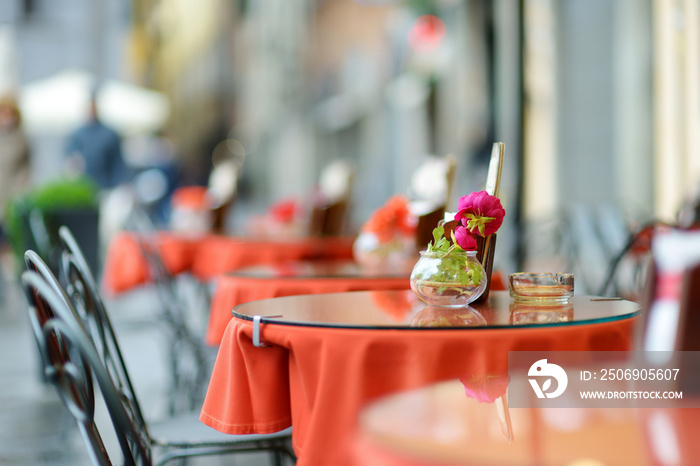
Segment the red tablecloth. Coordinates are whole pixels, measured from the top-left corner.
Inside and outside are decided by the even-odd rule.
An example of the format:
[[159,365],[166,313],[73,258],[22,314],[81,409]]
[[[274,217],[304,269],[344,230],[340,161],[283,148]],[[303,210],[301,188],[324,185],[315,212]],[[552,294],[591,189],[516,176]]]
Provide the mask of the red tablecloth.
[[[225,272],[240,267],[286,260],[296,260],[322,258],[333,259],[352,259],[353,237],[316,237],[292,238],[284,240],[252,240],[241,237],[214,235],[192,238],[162,231],[154,240],[169,271],[174,274],[189,271],[202,280],[208,280]],[[125,232],[115,236],[108,246],[103,272],[102,287],[105,293],[112,294],[122,292],[143,284],[149,280],[148,265],[139,248],[136,238],[133,234]]]
[[213,296],[210,311],[206,339],[207,344],[215,346],[220,344],[227,326],[232,317],[231,311],[234,306],[247,302],[263,299],[304,294],[314,294],[369,290],[406,290],[410,288],[409,277],[375,278],[328,277],[322,278],[262,278],[231,275],[224,275],[217,279],[216,291]]
[[[116,235],[110,242],[106,254],[102,278],[102,287],[105,293],[112,294],[123,292],[148,282],[150,278],[148,262],[142,254],[136,236],[130,233],[123,232]],[[189,238],[170,233],[160,233],[153,241],[157,246],[162,259],[167,269],[173,274],[178,274],[190,270],[201,243],[206,242],[206,238]]]
[[282,240],[274,240],[219,236],[210,236],[200,244],[192,266],[192,272],[201,279],[210,279],[231,270],[247,266],[261,264],[267,264],[284,261],[314,259],[345,260],[351,260],[353,256],[352,248],[354,237],[312,237],[290,238]]
[[630,350],[634,318],[598,324],[539,328],[495,329],[392,330],[323,328],[270,324],[262,324],[261,337],[270,347],[254,347],[252,343],[253,323],[235,317],[230,322],[223,337],[200,418],[206,424],[218,430],[232,434],[269,433],[293,425],[293,444],[299,458],[298,465],[347,465],[351,457],[351,434],[361,405],[379,396],[469,374],[507,371],[508,351],[572,350]]

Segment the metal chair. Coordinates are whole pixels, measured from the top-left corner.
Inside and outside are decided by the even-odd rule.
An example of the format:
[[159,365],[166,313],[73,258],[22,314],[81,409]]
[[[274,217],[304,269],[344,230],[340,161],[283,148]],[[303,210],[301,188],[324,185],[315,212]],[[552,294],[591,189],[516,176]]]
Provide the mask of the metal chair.
[[[132,404],[131,409],[137,418],[144,422],[139,405],[120,350],[112,324],[98,289],[96,281],[75,238],[66,226],[61,226],[58,236],[63,250],[61,256],[61,271],[64,289],[42,258],[32,250],[25,253],[25,261],[28,269],[38,272],[60,296],[75,309],[84,327],[91,337],[96,348],[109,372],[115,376],[115,382],[126,400]],[[192,413],[201,407],[210,373],[211,364],[207,357],[204,347],[189,330],[184,319],[184,310],[180,305],[174,280],[157,256],[148,260],[159,270],[158,286],[164,311],[161,317],[168,333],[168,361],[170,368],[171,383],[168,391],[170,416],[180,413]],[[194,413],[180,418],[188,422],[199,422]],[[153,250],[143,245],[147,252]],[[183,421],[172,421],[178,424]]]
[[319,189],[314,198],[309,227],[309,234],[313,236],[330,236],[342,234],[346,229],[350,206],[351,195],[355,173],[354,167],[345,160],[337,160],[324,167],[319,177]]
[[654,234],[659,230],[670,228],[667,224],[660,222],[651,222],[644,225],[636,231],[630,233],[624,245],[610,262],[604,279],[598,292],[598,296],[616,296],[635,301],[643,300],[653,262],[651,255],[651,244]]
[[116,438],[123,455],[123,465],[152,464],[151,452],[147,440],[125,408],[89,337],[83,330],[75,313],[51,286],[35,271],[25,271],[22,275],[22,283],[29,302],[29,315],[31,325],[39,350],[46,380],[55,386],[64,405],[76,420],[92,463],[96,465],[112,465],[111,460],[99,429],[95,421],[95,380],[102,395],[112,423],[112,433]]
[[[111,420],[110,435],[116,438],[122,454],[120,465],[160,465],[176,458],[267,450],[273,452],[276,465],[282,464],[282,454],[295,461],[293,453],[287,445],[292,428],[271,434],[231,435],[221,433],[199,422],[195,414],[175,417],[156,423],[147,423],[143,416],[107,314],[92,315],[94,333],[88,333],[85,329],[83,318],[70,303],[68,298],[46,265],[34,252],[28,250],[27,255],[30,268],[22,274],[22,283],[28,301],[31,324],[39,349],[46,379],[55,386],[66,407],[76,420],[94,465],[110,465],[114,462],[103,441],[104,428],[95,422],[95,380]],[[155,461],[151,450],[155,447],[166,449],[164,454]],[[97,345],[92,341],[96,334],[99,340]]]

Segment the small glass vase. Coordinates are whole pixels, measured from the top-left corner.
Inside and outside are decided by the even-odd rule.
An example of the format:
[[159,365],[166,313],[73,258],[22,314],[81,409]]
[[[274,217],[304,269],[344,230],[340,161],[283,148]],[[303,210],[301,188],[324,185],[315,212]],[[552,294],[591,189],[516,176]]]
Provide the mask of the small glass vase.
[[487,277],[483,267],[476,257],[476,251],[465,251],[457,249],[449,253],[421,251],[419,260],[413,268],[410,279],[411,288],[422,301],[432,306],[455,308],[464,307],[478,298],[483,293],[487,286]]

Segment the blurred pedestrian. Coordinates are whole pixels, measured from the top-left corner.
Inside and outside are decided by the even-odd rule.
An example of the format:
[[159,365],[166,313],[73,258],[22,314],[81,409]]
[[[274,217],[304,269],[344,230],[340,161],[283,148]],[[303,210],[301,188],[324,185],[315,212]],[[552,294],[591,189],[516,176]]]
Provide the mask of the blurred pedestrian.
[[84,173],[91,177],[102,189],[110,189],[129,181],[129,170],[123,158],[120,135],[116,131],[102,123],[99,117],[96,98],[94,93],[90,101],[88,122],[83,126],[77,129],[70,137],[66,148],[69,170],[79,173]]
[[6,258],[11,258],[7,245],[7,233],[5,229],[5,211],[10,200],[28,187],[30,180],[30,160],[28,143],[22,127],[20,111],[15,98],[11,95],[0,96],[0,299],[4,300],[5,294],[4,287],[8,271],[13,270],[14,264],[10,265]]
[[28,143],[22,127],[20,111],[15,98],[10,95],[0,97],[0,219],[4,218],[4,213],[9,200],[29,186],[30,178],[30,160]]

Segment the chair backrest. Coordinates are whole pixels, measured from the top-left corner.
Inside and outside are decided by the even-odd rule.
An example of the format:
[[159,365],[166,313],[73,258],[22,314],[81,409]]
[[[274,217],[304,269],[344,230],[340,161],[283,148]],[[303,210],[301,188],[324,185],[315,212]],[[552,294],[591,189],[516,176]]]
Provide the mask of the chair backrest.
[[422,210],[430,211],[439,206],[446,208],[449,203],[457,164],[456,159],[453,155],[448,155],[444,157],[438,157],[432,156],[428,157],[413,171],[408,191],[411,198],[415,201],[420,201],[430,207]]
[[425,212],[418,215],[417,227],[416,228],[416,240],[415,244],[416,250],[420,251],[426,249],[428,245],[433,239],[433,231],[444,218],[445,214],[445,206],[438,206],[429,212]]
[[596,294],[600,296],[616,296],[635,301],[643,299],[646,292],[649,273],[653,267],[653,262],[651,254],[651,242],[656,229],[669,227],[662,223],[652,222],[629,234],[627,241],[615,256],[610,260],[605,278]]
[[411,177],[411,183],[409,187],[409,192],[412,198],[411,209],[417,217],[416,240],[416,249],[420,251],[426,248],[432,240],[432,231],[444,217],[445,211],[449,203],[456,169],[456,159],[452,154],[441,158],[435,157],[430,157],[423,161],[414,171]]
[[213,216],[212,230],[215,232],[222,232],[226,229],[227,223],[231,208],[236,199],[238,190],[238,181],[240,170],[240,161],[232,159],[225,159],[217,163],[210,174],[208,182],[207,190],[213,202],[211,209]]
[[29,314],[31,325],[39,350],[46,380],[55,386],[63,403],[77,422],[93,464],[106,466],[113,464],[104,442],[103,437],[95,421],[95,381],[104,401],[111,420],[113,432],[123,456],[118,463],[126,465],[149,465],[153,462],[147,432],[139,428],[103,363],[90,338],[85,331],[75,310],[47,280],[34,270],[27,270],[22,275],[22,283],[29,305]]
[[328,236],[341,234],[345,230],[348,215],[355,171],[349,163],[343,160],[337,160],[324,167],[319,177],[319,189],[312,209],[309,227],[309,234],[316,236]]
[[142,430],[147,431],[146,423],[133,385],[128,372],[116,334],[97,287],[96,281],[75,238],[68,227],[62,225],[59,229],[59,239],[62,246],[61,265],[61,271],[65,286],[66,294],[81,319],[84,328],[90,336],[103,364],[109,372],[123,400],[127,403],[135,421]]
[[312,210],[309,231],[310,235],[317,236],[331,236],[343,234],[345,227],[349,204],[347,199],[343,199],[329,204],[315,205]]
[[24,249],[31,249],[37,251],[54,272],[59,270],[61,248],[58,239],[57,231],[59,225],[71,225],[77,232],[83,246],[85,261],[93,267],[97,267],[98,229],[99,214],[95,208],[87,208],[75,209],[63,208],[44,212],[37,208],[31,210],[27,218],[29,229],[28,234],[30,244]]

